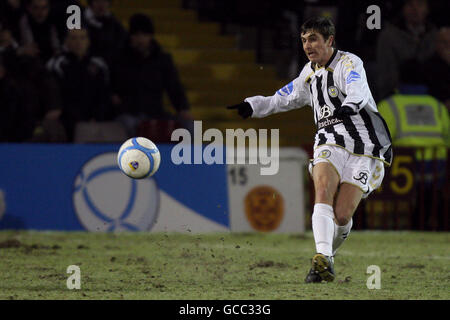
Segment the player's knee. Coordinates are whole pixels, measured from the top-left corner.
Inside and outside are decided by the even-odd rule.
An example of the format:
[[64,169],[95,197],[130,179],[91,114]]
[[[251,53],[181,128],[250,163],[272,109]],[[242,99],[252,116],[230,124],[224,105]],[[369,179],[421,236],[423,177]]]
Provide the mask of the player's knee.
[[354,204],[350,203],[347,203],[343,204],[337,204],[335,208],[335,218],[338,225],[341,226],[347,225],[348,223],[351,219],[355,210],[356,210],[356,206]]
[[331,203],[333,202],[334,195],[333,191],[329,186],[325,185],[319,185],[321,186],[316,186],[315,190],[315,194],[316,202],[320,202]]
[[339,226],[343,226],[347,225],[350,221],[351,220],[351,216],[347,216],[339,215],[336,214],[335,216],[336,222]]
[[325,177],[318,178],[315,182],[315,195],[316,201],[322,202],[324,201],[329,202],[333,202],[335,192],[335,188],[329,180]]

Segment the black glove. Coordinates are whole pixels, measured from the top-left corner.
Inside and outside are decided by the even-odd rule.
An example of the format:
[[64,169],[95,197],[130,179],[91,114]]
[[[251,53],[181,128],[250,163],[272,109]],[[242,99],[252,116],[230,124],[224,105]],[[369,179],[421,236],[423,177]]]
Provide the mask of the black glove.
[[253,110],[251,106],[248,102],[242,102],[242,103],[230,106],[227,106],[227,109],[237,109],[240,116],[245,119],[249,117],[253,114]]
[[357,113],[353,108],[345,105],[344,105],[340,107],[336,109],[335,110],[333,116],[338,118],[340,119],[345,118],[349,116],[356,115]]

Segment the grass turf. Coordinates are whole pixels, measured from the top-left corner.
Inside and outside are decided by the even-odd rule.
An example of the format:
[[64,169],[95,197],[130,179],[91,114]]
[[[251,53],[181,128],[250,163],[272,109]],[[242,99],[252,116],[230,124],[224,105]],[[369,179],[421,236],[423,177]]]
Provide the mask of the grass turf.
[[[450,293],[450,233],[400,232],[352,232],[335,259],[336,280],[332,283],[304,284],[304,278],[310,266],[310,260],[314,253],[314,240],[311,232],[301,235],[261,234],[203,234],[143,233],[25,232],[3,231],[0,235],[0,299],[209,299],[309,299],[450,299]],[[78,265],[81,270],[81,290],[67,290],[66,281],[69,276],[66,272],[68,265]],[[369,265],[378,265],[381,270],[381,290],[369,290],[365,284],[369,276],[366,272]]]

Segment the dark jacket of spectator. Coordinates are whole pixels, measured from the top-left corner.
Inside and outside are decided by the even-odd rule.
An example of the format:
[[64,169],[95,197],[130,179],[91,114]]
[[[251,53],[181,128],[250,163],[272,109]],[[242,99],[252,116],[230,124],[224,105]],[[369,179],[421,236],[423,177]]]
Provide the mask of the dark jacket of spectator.
[[21,41],[21,45],[25,46],[29,46],[35,44],[39,50],[39,56],[42,62],[44,63],[49,60],[52,56],[58,52],[60,48],[60,43],[57,32],[56,26],[48,18],[45,22],[39,23],[35,22],[31,16],[27,13],[22,17],[20,21]]
[[3,58],[0,54],[0,141],[5,142],[15,142],[23,140],[21,129],[19,127],[23,121],[20,117],[20,108],[22,104],[20,98],[19,90],[12,80],[8,77]]
[[136,114],[142,113],[154,118],[164,117],[163,95],[166,91],[174,107],[177,111],[189,110],[189,105],[176,68],[173,62],[171,55],[163,51],[158,43],[153,39],[151,43],[150,54],[148,57],[143,57],[130,47],[127,47],[120,59],[115,65],[115,69],[113,77],[113,87],[114,93],[120,97],[122,104],[117,112]]
[[104,58],[109,66],[117,58],[126,43],[127,33],[119,21],[110,13],[101,17],[96,17],[91,9],[89,7],[84,10],[84,19],[88,28],[91,41],[91,45],[90,49],[92,54]]
[[414,26],[408,25],[404,16],[400,16],[391,23],[387,23],[380,34],[377,45],[378,95],[379,99],[383,99],[392,94],[397,90],[402,82],[412,83],[416,84],[418,79],[422,76],[418,70],[421,70],[423,62],[434,54],[435,46],[435,38],[437,30],[433,24],[426,20],[420,25]]
[[446,27],[441,29],[436,40],[436,53],[428,60],[424,63],[423,74],[428,89],[428,93],[447,105],[447,107],[450,111],[450,28]]
[[435,54],[430,59],[425,62],[424,67],[424,74],[423,72],[428,89],[429,94],[433,96],[439,100],[445,103],[450,107],[449,101],[450,97],[450,65],[445,61],[437,54]]
[[17,0],[13,1],[9,0],[0,0],[0,19],[5,19],[5,21],[9,26],[13,36],[16,39],[20,39],[20,33],[19,22],[23,15],[25,11],[23,1]]
[[69,141],[73,138],[73,131],[77,122],[82,121],[96,120],[101,121],[106,117],[107,105],[109,97],[109,71],[108,67],[102,58],[88,55],[80,59],[72,53],[68,52],[64,52],[52,58],[47,64],[47,68],[56,78],[58,82],[62,98],[62,114],[61,119],[67,130]]
[[60,98],[57,85],[55,81],[44,69],[37,58],[26,56],[19,57],[15,55],[13,51],[9,51],[10,55],[2,57],[14,60],[14,64],[9,62],[3,66],[7,67],[6,76],[3,80],[2,89],[2,94],[0,94],[0,109],[5,110],[12,108],[15,110],[9,112],[13,126],[11,133],[8,137],[9,141],[19,142],[28,141],[32,141],[35,130],[42,122],[48,113],[52,111],[60,108]]
[[27,54],[25,48],[20,48],[17,39],[14,38],[11,27],[5,19],[0,17],[0,55],[2,56],[3,62],[8,68],[9,76],[13,78],[19,76],[21,72],[27,70],[21,70],[20,65],[22,61],[28,60],[31,56]]

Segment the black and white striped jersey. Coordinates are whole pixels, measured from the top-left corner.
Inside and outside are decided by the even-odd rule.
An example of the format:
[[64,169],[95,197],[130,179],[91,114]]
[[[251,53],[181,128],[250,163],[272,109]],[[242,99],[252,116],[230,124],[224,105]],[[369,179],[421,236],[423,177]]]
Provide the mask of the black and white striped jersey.
[[[325,66],[318,68],[310,62],[306,64],[298,77],[271,96],[266,97],[260,96],[249,97],[244,100],[250,103],[253,110],[253,117],[258,118],[267,116],[271,114],[288,111],[308,105],[312,107],[314,114],[314,119],[317,127],[314,148],[326,144],[339,146],[354,154],[377,158],[381,160],[387,165],[391,164],[392,158],[391,137],[387,126],[384,120],[378,112],[377,107],[368,85],[362,60],[354,54],[334,49],[333,55]],[[333,116],[334,110],[343,105],[350,106],[359,113],[340,119]]]

